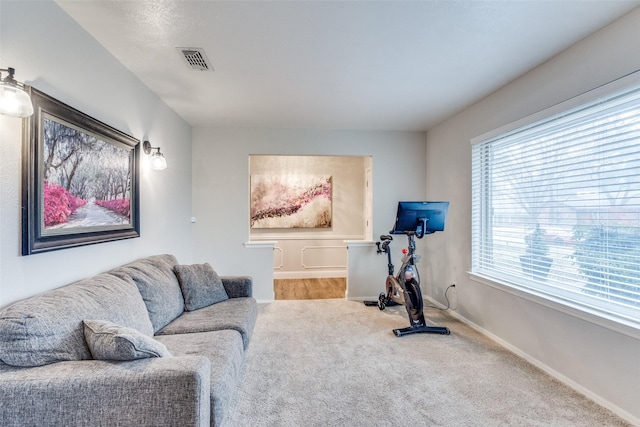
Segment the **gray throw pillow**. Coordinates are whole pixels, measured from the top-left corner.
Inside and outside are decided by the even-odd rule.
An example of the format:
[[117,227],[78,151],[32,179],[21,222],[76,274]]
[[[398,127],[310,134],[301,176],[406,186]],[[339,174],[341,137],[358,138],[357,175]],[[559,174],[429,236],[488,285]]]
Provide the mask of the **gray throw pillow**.
[[185,303],[185,311],[191,311],[195,310],[229,299],[228,295],[219,276],[209,263],[204,264],[182,265],[175,265],[174,270],[181,288]]
[[98,320],[84,320],[84,334],[86,342],[92,355],[95,360],[118,360],[120,361],[159,357],[172,357],[165,345],[148,336],[143,334],[135,329],[126,327],[119,326],[111,322]]

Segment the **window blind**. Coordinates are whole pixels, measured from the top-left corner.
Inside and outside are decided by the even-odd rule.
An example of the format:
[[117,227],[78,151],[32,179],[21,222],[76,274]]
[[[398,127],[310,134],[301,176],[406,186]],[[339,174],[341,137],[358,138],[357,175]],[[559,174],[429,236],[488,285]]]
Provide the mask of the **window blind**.
[[551,297],[555,300],[630,321],[640,327],[640,86],[635,86],[528,125],[475,143],[472,148],[472,272],[511,286]]

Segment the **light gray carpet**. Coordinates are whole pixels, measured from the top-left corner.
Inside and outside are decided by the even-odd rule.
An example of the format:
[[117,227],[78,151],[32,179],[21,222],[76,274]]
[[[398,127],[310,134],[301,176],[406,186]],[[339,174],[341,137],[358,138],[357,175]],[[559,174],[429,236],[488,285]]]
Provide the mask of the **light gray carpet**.
[[405,307],[390,307],[381,312],[377,307],[367,307],[359,302],[334,299],[330,300],[280,301],[260,305],[257,323],[248,352],[244,381],[226,424],[232,426],[481,426],[629,426],[623,420],[572,390],[442,311],[430,308],[425,311],[429,323],[451,328],[451,335],[414,335],[396,338],[391,329],[408,326]]

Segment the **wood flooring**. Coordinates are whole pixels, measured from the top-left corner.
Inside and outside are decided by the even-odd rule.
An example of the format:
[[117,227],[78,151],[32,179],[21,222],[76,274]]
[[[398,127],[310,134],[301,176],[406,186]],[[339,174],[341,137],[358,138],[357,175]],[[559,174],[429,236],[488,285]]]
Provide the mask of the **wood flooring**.
[[274,291],[276,300],[293,300],[316,299],[323,299],[344,298],[346,290],[346,278],[316,278],[312,279],[274,279]]

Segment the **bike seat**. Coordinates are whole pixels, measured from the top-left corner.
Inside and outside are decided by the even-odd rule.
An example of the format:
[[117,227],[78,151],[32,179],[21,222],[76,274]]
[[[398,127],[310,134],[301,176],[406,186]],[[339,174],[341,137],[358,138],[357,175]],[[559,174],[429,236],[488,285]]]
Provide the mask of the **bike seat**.
[[388,235],[381,235],[380,238],[380,240],[385,241],[389,241],[393,240],[392,236]]

